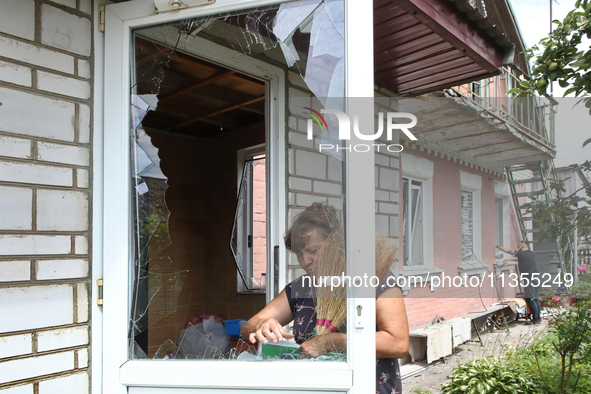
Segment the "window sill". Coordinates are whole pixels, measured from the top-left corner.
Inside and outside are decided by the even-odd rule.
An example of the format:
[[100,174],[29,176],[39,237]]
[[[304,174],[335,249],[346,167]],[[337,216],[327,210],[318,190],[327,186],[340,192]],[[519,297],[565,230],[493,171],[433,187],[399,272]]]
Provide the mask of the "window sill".
[[[410,269],[405,266],[406,270],[399,273],[400,276],[404,277],[406,280],[404,284],[401,288],[403,296],[407,296],[411,288],[411,283],[416,287],[424,287],[423,284],[426,283],[431,282],[432,278],[435,277],[441,278],[441,276],[445,270],[432,268],[432,269],[421,268],[419,269]],[[432,287],[434,286],[429,286],[432,291],[436,290]],[[409,279],[412,277],[413,279]]]
[[[262,362],[207,360],[178,360],[174,361],[150,360],[129,360],[122,365],[119,372],[120,382],[129,387],[156,387],[161,388],[162,392],[171,392],[166,388],[185,388],[187,392],[191,389],[214,389],[221,392],[240,389],[250,392],[261,390],[319,390],[314,393],[324,390],[335,392],[345,392],[352,387],[352,370],[345,362],[314,362],[305,360]],[[294,373],[306,377],[306,379],[293,379]],[[228,372],[230,368],[232,373],[232,379],[228,379]],[[327,380],[325,376],[331,376],[332,380]]]
[[489,268],[488,266],[478,261],[463,261],[458,267],[459,275],[463,277],[463,276],[467,276],[478,275],[482,277],[488,272]]

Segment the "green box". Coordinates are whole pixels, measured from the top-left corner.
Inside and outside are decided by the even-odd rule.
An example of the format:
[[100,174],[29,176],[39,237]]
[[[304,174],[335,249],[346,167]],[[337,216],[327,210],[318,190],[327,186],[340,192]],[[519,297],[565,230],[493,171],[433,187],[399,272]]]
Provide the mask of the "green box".
[[299,355],[300,349],[300,345],[298,344],[287,342],[281,342],[276,344],[271,343],[267,344],[261,344],[259,352],[262,356],[263,359],[282,359],[283,354],[290,354]]

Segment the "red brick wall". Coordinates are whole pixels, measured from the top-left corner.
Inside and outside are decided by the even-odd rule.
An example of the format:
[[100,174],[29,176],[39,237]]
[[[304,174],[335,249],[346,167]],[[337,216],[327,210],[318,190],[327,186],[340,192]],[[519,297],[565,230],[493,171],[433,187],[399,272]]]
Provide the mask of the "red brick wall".
[[262,273],[266,273],[266,265],[267,261],[266,250],[266,196],[265,159],[255,161],[254,173],[253,203],[254,207],[253,244],[254,251],[253,272],[254,278],[259,281]]

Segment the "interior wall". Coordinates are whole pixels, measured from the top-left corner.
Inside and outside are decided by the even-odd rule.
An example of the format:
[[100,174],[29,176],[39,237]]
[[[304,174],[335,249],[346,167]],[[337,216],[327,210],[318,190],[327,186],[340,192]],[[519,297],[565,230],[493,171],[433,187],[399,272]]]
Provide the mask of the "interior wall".
[[166,203],[170,212],[168,227],[171,243],[156,258],[168,257],[172,262],[166,271],[175,272],[188,271],[177,300],[169,292],[158,292],[150,303],[150,323],[148,343],[148,356],[152,358],[158,349],[168,338],[176,344],[180,332],[192,317],[204,314],[220,314],[224,320],[250,317],[265,306],[265,295],[237,295],[237,270],[229,246],[236,205],[238,178],[237,167],[237,150],[265,142],[265,131],[262,127],[213,140],[205,140],[159,132],[150,133],[153,145],[158,148],[162,171],[167,177]]

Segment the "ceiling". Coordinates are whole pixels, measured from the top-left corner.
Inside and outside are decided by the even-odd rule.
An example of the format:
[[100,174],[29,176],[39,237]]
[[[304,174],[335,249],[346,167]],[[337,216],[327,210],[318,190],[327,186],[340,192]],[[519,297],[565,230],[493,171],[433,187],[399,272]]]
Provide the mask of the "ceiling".
[[245,75],[173,50],[173,49],[138,37],[135,44],[136,62],[137,94],[157,94],[158,102],[157,109],[149,112],[142,122],[143,126],[178,134],[183,134],[205,139],[219,138],[230,133],[255,127],[263,127],[265,118],[265,83]]

